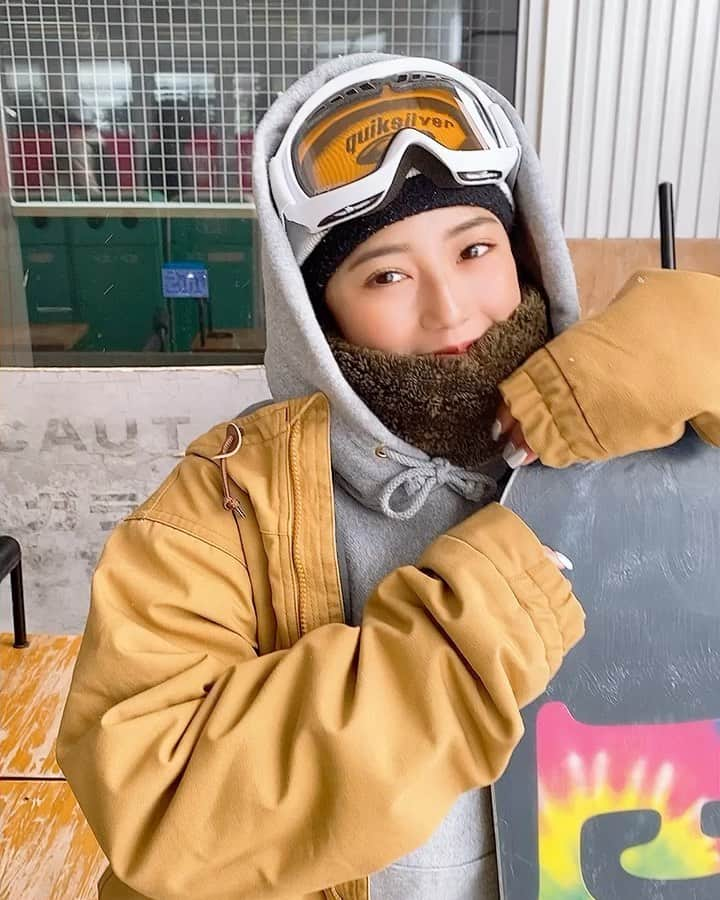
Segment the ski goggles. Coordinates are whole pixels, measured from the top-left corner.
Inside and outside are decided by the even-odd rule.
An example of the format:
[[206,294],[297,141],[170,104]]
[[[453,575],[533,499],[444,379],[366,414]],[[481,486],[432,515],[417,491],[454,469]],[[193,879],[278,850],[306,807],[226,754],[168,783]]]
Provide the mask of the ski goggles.
[[330,80],[299,108],[269,165],[270,184],[276,208],[284,222],[294,222],[315,233],[375,210],[399,187],[410,169],[418,166],[418,159],[440,164],[453,185],[498,183],[510,200],[521,157],[520,142],[504,110],[484,93],[474,78],[452,66],[434,60],[405,58],[366,65]]

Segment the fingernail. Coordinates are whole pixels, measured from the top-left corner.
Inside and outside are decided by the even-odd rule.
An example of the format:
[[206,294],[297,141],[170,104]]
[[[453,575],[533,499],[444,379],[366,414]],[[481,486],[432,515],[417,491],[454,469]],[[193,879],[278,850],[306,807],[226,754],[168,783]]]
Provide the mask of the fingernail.
[[493,423],[491,429],[491,436],[492,440],[496,442],[499,440],[501,433],[501,429],[502,427],[500,421],[496,419]]
[[521,448],[516,448],[514,444],[510,441],[506,445],[503,451],[503,458],[509,466],[510,468],[514,469],[520,466],[526,460],[528,455],[527,451]]
[[564,554],[558,551],[554,551],[557,558],[564,567],[565,568],[572,571],[574,568],[572,561]]

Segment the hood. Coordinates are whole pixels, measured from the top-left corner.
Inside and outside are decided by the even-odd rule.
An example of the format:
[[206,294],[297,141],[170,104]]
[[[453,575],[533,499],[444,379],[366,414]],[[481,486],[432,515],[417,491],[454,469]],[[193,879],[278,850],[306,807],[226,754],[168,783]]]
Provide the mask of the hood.
[[[387,54],[361,53],[329,60],[298,80],[276,100],[258,126],[253,149],[253,190],[262,242],[261,250],[267,337],[265,361],[268,384],[275,401],[322,391],[328,398],[332,413],[331,436],[333,467],[349,491],[364,504],[378,507],[387,513],[392,508],[379,498],[386,498],[389,481],[416,491],[419,473],[425,473],[421,492],[426,495],[428,480],[435,486],[467,482],[466,473],[455,472],[443,461],[430,461],[427,455],[394,436],[350,388],[340,371],[315,316],[298,264],[271,198],[267,167],[296,111],[315,90],[336,75],[365,64],[394,58]],[[549,301],[550,322],[556,335],[578,319],[579,308],[573,268],[560,223],[543,186],[540,164],[517,112],[503,96],[479,80],[484,91],[504,108],[522,142],[522,158],[514,192],[519,239],[514,251],[534,273]]]

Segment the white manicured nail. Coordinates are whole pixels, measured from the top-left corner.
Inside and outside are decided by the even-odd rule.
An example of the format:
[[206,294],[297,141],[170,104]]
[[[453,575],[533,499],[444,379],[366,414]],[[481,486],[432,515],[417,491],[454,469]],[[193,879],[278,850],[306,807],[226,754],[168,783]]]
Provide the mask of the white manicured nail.
[[567,556],[562,553],[558,551],[554,551],[557,558],[564,567],[565,568],[571,571],[575,568],[572,562]]
[[491,436],[492,440],[496,442],[499,440],[501,433],[501,429],[502,427],[500,421],[496,419],[493,423],[491,429]]
[[527,451],[521,448],[516,448],[512,442],[508,442],[505,447],[502,454],[504,459],[511,469],[515,469],[521,465],[526,460],[528,455]]

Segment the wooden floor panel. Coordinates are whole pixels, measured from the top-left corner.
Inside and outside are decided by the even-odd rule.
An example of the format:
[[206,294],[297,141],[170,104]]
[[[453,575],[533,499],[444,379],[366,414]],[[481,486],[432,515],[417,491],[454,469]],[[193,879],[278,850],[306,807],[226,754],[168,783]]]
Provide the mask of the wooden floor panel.
[[97,882],[107,865],[107,861],[65,781],[17,781],[1,780],[0,786],[0,900],[94,900],[97,896]]
[[29,635],[30,647],[19,650],[12,647],[12,635],[0,633],[0,778],[45,777],[63,778],[55,759],[54,747],[75,661],[80,645],[81,636]]

